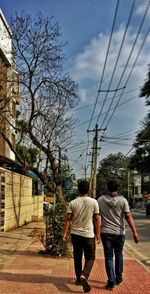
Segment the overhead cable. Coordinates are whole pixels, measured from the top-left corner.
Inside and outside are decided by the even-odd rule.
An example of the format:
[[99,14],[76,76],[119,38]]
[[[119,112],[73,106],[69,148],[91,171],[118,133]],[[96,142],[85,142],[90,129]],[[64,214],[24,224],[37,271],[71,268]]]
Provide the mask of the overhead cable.
[[[128,65],[134,49],[141,31],[144,21],[148,12],[148,11],[150,4],[150,0],[146,8],[141,22],[139,28],[134,42],[129,55],[126,63],[122,73],[119,80],[117,87],[117,88],[119,87],[125,72]],[[138,59],[145,42],[149,33],[150,29],[150,27],[149,27],[146,33],[139,51],[136,57],[134,62],[127,79],[125,83],[125,87],[126,86],[128,82],[133,70]],[[123,89],[118,100],[114,109],[106,126],[106,128],[107,128],[109,124],[111,119],[112,119],[113,115],[114,114],[122,96],[124,91],[124,89]],[[101,129],[104,124],[110,110],[112,104],[116,95],[114,93],[114,96],[110,105],[108,109],[104,119],[101,125]]]
[[[116,107],[118,107],[122,106],[122,105],[127,103],[131,101],[132,100],[137,98],[137,94],[136,96],[134,96],[128,99],[121,103]],[[85,121],[82,123],[76,126],[76,128],[81,126],[87,123],[88,122],[90,121],[88,120],[86,121]],[[101,114],[102,115],[103,115],[108,112],[106,111]],[[93,118],[95,119],[99,116],[98,115]],[[112,111],[114,108],[111,108]],[[120,95],[119,96],[120,98]]]
[[[88,108],[94,105],[94,103],[90,103],[92,104],[87,104],[89,105],[82,106],[78,108],[74,108],[75,111],[81,110],[87,108]],[[139,90],[139,88],[137,88],[124,92],[124,95],[128,94],[134,91]],[[103,99],[102,101],[97,102],[97,104],[99,104],[103,103]],[[112,97],[111,97],[107,99],[107,101],[112,99]],[[121,95],[116,95],[116,98],[120,96]]]
[[[98,100],[99,94],[100,94],[99,90],[100,91],[104,76],[104,74],[106,66],[108,56],[110,48],[112,37],[114,29],[117,16],[119,4],[119,0],[117,0],[116,9],[115,7],[115,12],[113,20],[112,28],[111,31],[108,45],[105,59],[101,79],[100,81],[98,90],[97,95],[94,106],[90,120],[88,127],[88,131],[90,128],[90,127],[94,114]],[[88,153],[89,143],[89,134],[88,132],[88,138],[87,151]],[[87,164],[87,156],[86,154],[85,165],[86,166]]]
[[[100,118],[106,101],[108,94],[109,91],[113,80],[114,76],[117,66],[123,46],[125,39],[128,28],[131,18],[135,4],[135,0],[134,0],[132,4],[132,6],[130,10],[130,12],[127,23],[123,36],[120,46],[116,60],[113,70],[110,81],[108,87],[108,91],[105,96],[105,99],[104,100],[101,108],[97,119],[97,124]],[[111,101],[110,105],[106,114],[106,118],[107,116],[107,112],[108,114],[111,107],[113,100],[115,96],[114,94],[112,101],[111,99]],[[120,84],[119,82],[115,91],[115,95],[118,90],[120,85]]]
[[114,17],[112,27],[110,36],[108,45],[105,59],[104,64],[104,65],[101,78],[96,99],[92,113],[90,121],[88,128],[89,129],[91,124],[91,120],[92,121],[95,110],[97,103],[99,95],[99,94],[101,87],[103,81],[104,75],[105,70],[107,61],[110,48],[112,38],[114,29],[117,16],[119,4],[119,0],[118,0],[116,6]]
[[[149,27],[143,40],[142,44],[138,53],[135,60],[133,65],[128,76],[127,81],[126,79],[126,84],[127,84],[129,80],[134,68],[137,61],[140,55],[141,51],[142,50],[148,35],[150,32],[150,27]],[[113,111],[107,123],[106,128],[107,128],[117,108],[121,98],[123,94],[123,90],[122,93],[121,93],[119,98],[116,104],[116,106],[115,106]]]

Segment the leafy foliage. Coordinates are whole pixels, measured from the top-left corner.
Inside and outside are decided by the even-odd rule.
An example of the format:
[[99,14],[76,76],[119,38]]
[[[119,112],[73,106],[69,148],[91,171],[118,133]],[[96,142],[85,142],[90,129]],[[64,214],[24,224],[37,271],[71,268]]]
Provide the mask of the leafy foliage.
[[149,66],[147,77],[147,79],[144,84],[142,88],[141,89],[140,97],[146,97],[146,105],[149,106],[150,104],[150,99],[149,101],[150,93],[150,64]]
[[55,210],[50,211],[49,214],[46,215],[46,240],[45,244],[46,252],[51,255],[54,256],[59,256],[66,255],[68,251],[67,245],[63,243],[62,239],[63,235],[64,227],[64,222],[66,214],[66,203],[56,204]]
[[119,192],[124,195],[126,196],[127,194],[128,172],[128,168],[129,158],[126,157],[121,153],[120,152],[116,154],[110,154],[100,162],[100,165],[98,170],[97,179],[97,197],[107,192],[107,181],[111,179],[114,180],[118,180],[120,187]]
[[142,129],[138,135],[137,134],[135,145],[134,143],[135,151],[135,152],[133,156],[131,156],[131,161],[130,159],[129,167],[131,170],[135,169],[141,173],[149,173],[150,171],[150,127],[148,121],[147,123],[143,129],[143,131]]
[[[150,114],[149,111],[144,121],[143,122],[143,127],[141,131],[137,134],[135,144],[134,142],[135,151],[134,155],[131,158],[131,160],[129,165],[130,169],[135,169],[140,172],[143,173],[149,173],[150,171]],[[145,97],[147,107],[148,106],[150,106],[150,99],[149,101],[150,93],[150,66],[149,68],[148,75],[147,79],[144,84],[141,90],[140,97]]]
[[19,153],[20,154],[22,158],[24,158],[25,161],[32,166],[34,166],[35,165],[37,161],[37,157],[39,153],[38,149],[36,148],[29,148],[25,146],[23,146],[19,144],[17,144],[16,148]]

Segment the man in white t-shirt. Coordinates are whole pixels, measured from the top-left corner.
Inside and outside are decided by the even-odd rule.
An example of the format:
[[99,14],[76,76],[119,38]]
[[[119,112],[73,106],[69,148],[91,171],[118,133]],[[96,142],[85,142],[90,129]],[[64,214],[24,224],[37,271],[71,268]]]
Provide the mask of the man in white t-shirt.
[[[106,287],[109,291],[114,289],[115,285],[120,285],[123,283],[123,279],[122,275],[123,271],[123,253],[122,255],[125,239],[125,218],[133,233],[134,242],[139,243],[139,238],[129,207],[128,202],[124,196],[118,194],[117,190],[119,185],[116,181],[110,180],[107,184],[108,191],[107,195],[102,195],[104,196],[99,197],[98,202],[100,211],[101,219],[101,238],[104,250],[105,260],[105,264],[108,281]],[[115,253],[115,269],[113,262],[113,256]]]
[[[76,278],[76,285],[82,285],[84,292],[90,292],[91,288],[87,280],[89,276],[93,266],[95,258],[95,252],[96,246],[95,237],[98,244],[100,241],[100,220],[98,202],[94,199],[89,197],[87,194],[89,191],[89,184],[87,180],[83,180],[78,183],[78,188],[80,196],[70,202],[68,208],[64,228],[63,242],[67,242],[67,237],[68,231],[71,224],[71,239],[73,246],[74,259],[74,263]],[[84,252],[85,262],[82,270],[82,260],[83,254]]]

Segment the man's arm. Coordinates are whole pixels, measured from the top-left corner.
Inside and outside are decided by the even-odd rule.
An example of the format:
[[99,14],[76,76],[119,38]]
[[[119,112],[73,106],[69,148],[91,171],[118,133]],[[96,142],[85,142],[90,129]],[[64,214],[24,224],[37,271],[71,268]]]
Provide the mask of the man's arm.
[[64,228],[63,241],[66,242],[67,242],[67,236],[70,225],[72,218],[72,214],[71,213],[67,213],[65,221]]
[[130,212],[126,212],[125,214],[125,218],[133,233],[133,237],[136,244],[137,243],[141,240],[140,239],[137,232],[134,221]]
[[93,215],[93,217],[94,229],[97,241],[97,244],[100,243],[100,217],[99,213],[97,213]]

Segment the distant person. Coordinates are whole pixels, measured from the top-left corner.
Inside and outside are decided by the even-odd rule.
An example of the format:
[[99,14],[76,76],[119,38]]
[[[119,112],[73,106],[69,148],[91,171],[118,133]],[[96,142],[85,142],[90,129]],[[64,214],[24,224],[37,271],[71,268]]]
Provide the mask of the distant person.
[[[67,210],[66,221],[65,219],[64,230],[63,241],[66,242],[67,240],[67,236],[70,225],[71,225],[71,240],[73,245],[74,263],[75,272],[76,276],[76,280],[75,285],[82,285],[84,292],[90,292],[91,288],[87,280],[89,276],[93,266],[95,258],[96,243],[95,236],[98,244],[100,241],[100,223],[99,208],[96,199],[91,198],[88,196],[89,188],[89,183],[85,180],[81,180],[78,185],[78,189],[80,196],[70,202]],[[82,269],[82,260],[83,254],[84,252],[85,262]]]
[[[124,220],[125,218],[130,227],[133,233],[133,236],[135,243],[139,243],[139,238],[132,216],[130,212],[128,201],[121,195],[119,195],[117,191],[119,186],[116,181],[109,181],[107,184],[108,191],[107,195],[102,195],[104,196],[99,197],[98,202],[100,211],[101,219],[101,238],[103,246],[105,259],[105,266],[108,279],[106,289],[111,290],[117,285],[121,285],[123,282],[123,276],[122,278],[123,270],[123,248],[125,240],[125,224]],[[113,256],[115,253],[115,270],[113,263]]]

